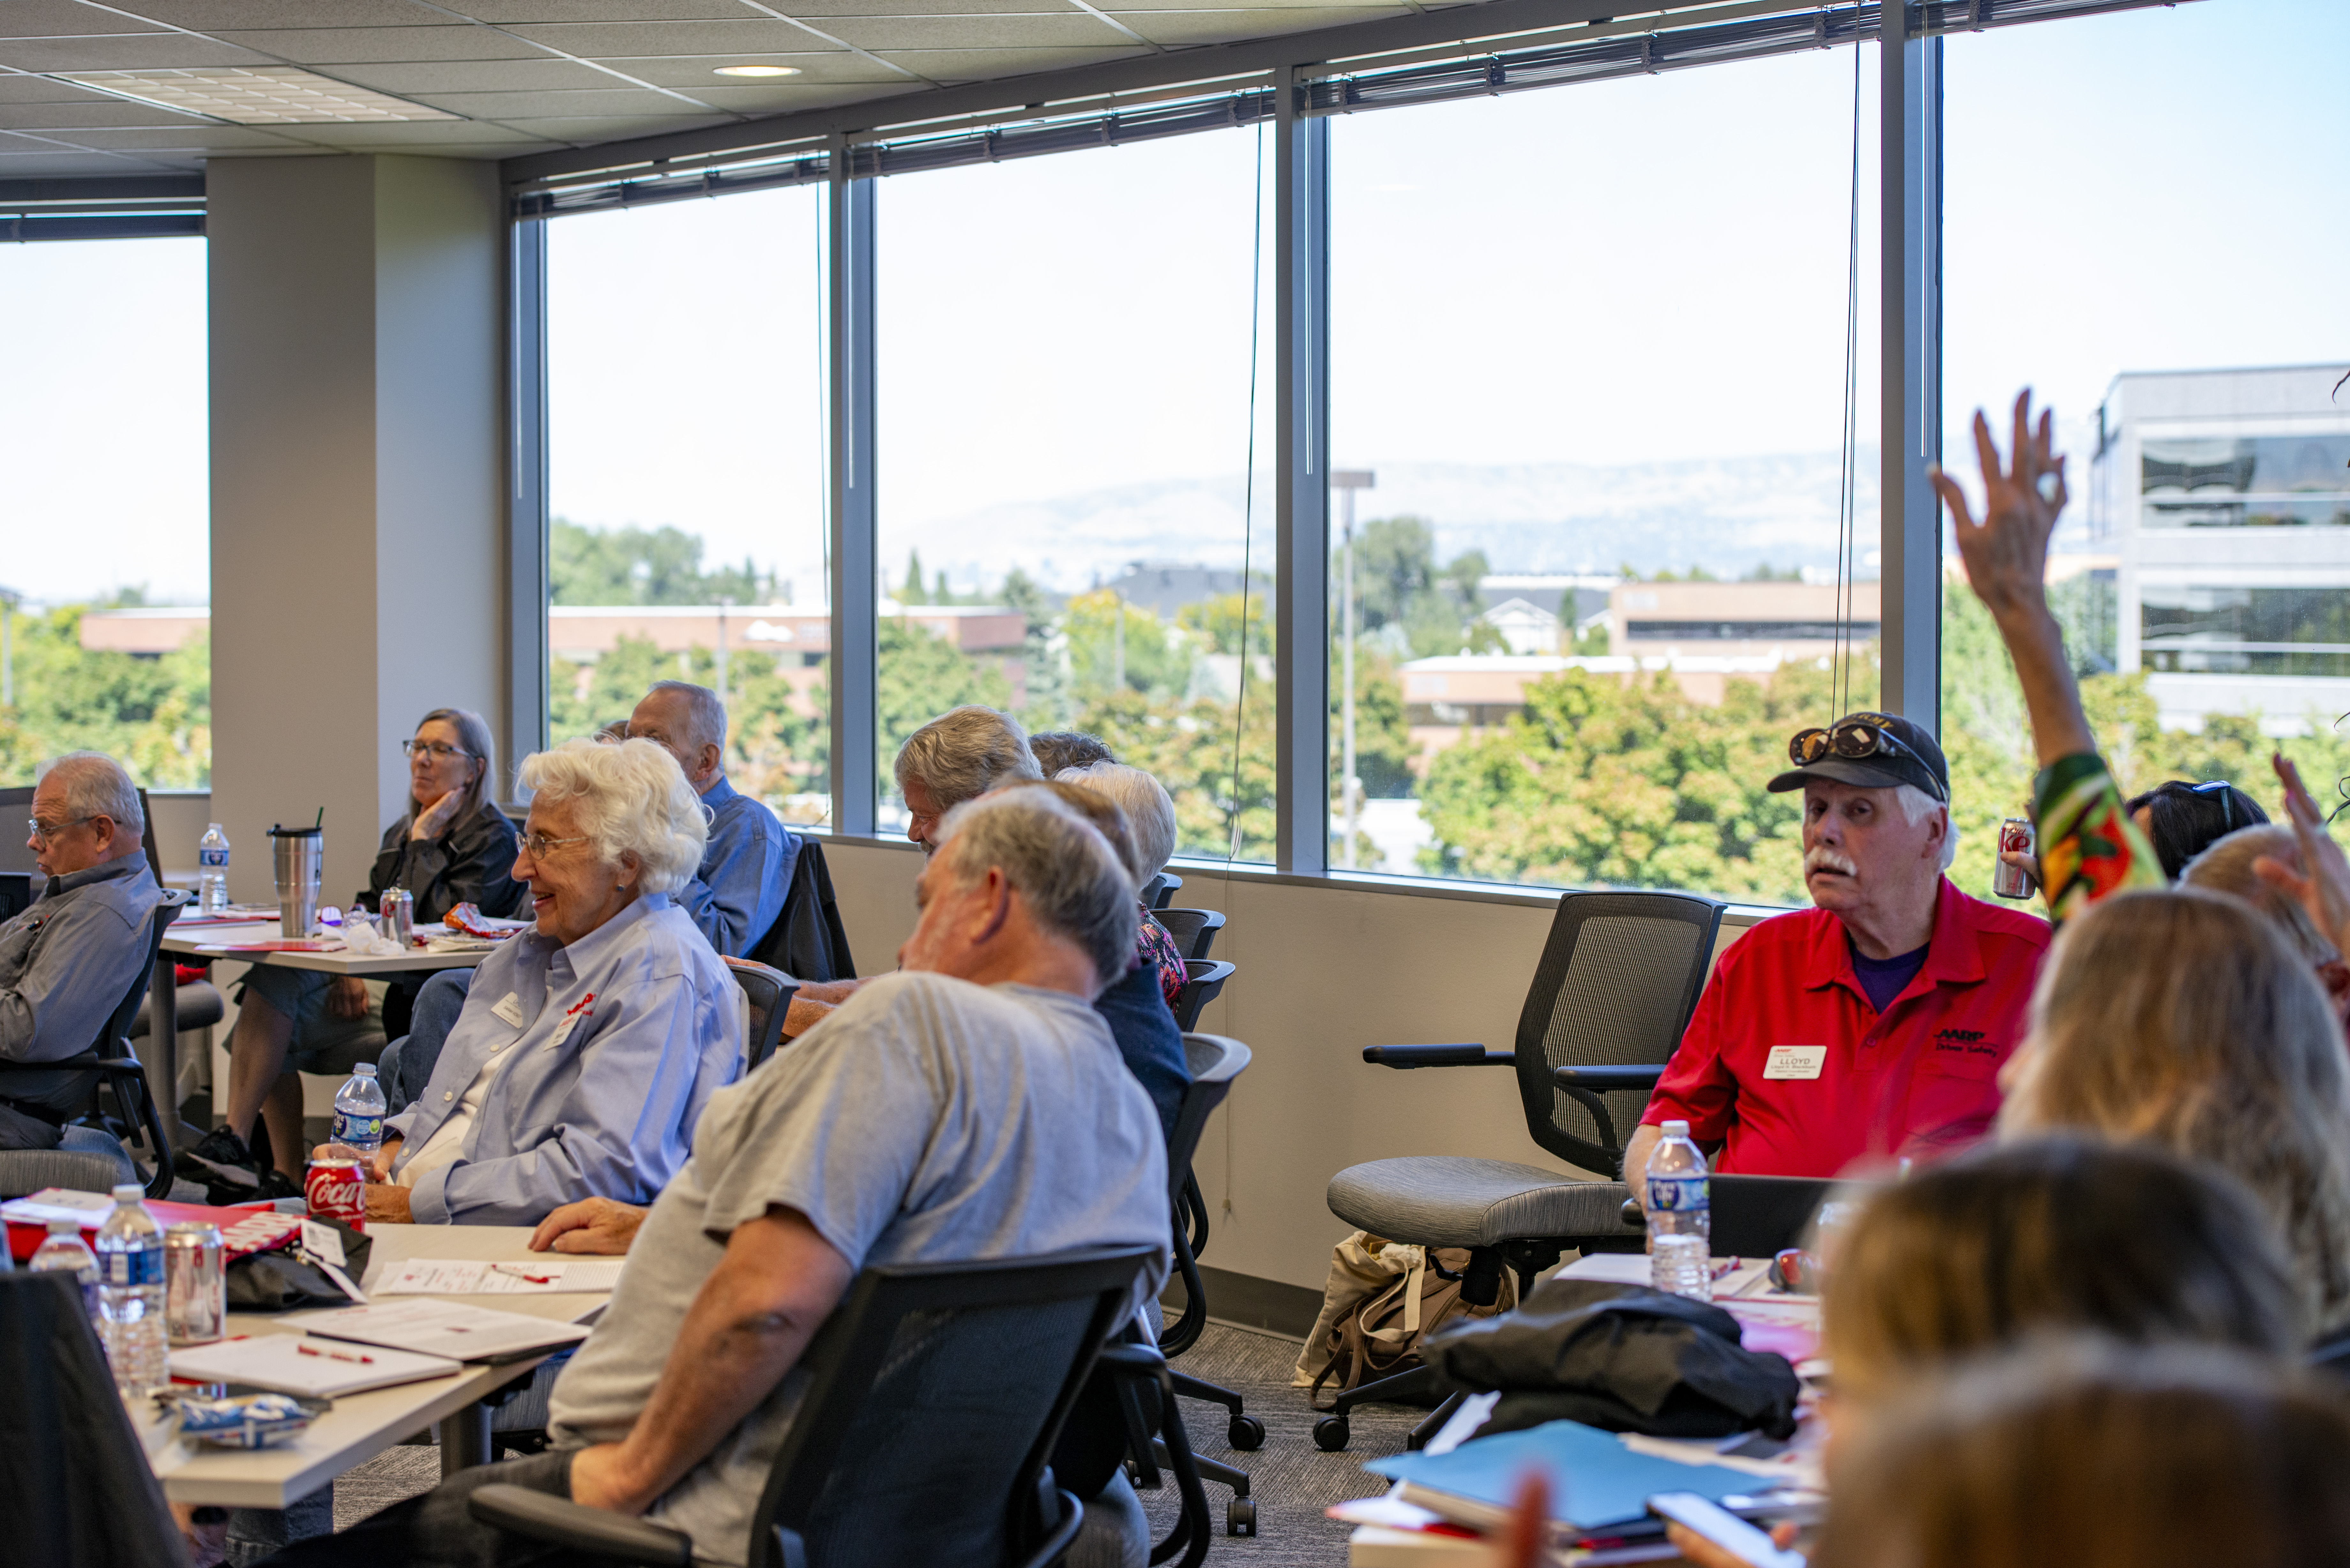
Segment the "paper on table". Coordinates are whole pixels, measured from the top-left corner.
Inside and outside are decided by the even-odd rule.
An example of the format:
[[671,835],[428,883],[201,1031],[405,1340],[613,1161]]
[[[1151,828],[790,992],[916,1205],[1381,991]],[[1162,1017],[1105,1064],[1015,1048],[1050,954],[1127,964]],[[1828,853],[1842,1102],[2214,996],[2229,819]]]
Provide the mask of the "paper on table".
[[577,1261],[535,1260],[522,1263],[493,1263],[458,1260],[409,1259],[374,1287],[378,1295],[422,1294],[445,1295],[509,1293],[608,1293],[616,1288],[625,1259]]
[[1535,1428],[1480,1438],[1442,1456],[1407,1453],[1366,1462],[1365,1469],[1403,1482],[1403,1499],[1472,1527],[1490,1530],[1507,1517],[1522,1476],[1532,1468],[1550,1472],[1553,1525],[1584,1532],[1642,1520],[1648,1497],[1660,1491],[1693,1491],[1712,1500],[1753,1490],[1753,1480],[1743,1472],[1714,1463],[1687,1464],[1635,1449],[1612,1433],[1562,1419]]
[[588,1328],[442,1300],[415,1300],[297,1314],[286,1320],[307,1333],[468,1361],[508,1359],[587,1338]]
[[17,1223],[44,1225],[51,1220],[70,1220],[86,1226],[100,1224],[115,1206],[109,1195],[59,1189],[46,1189],[30,1197],[13,1199],[0,1205],[0,1219]]
[[293,1334],[265,1334],[171,1351],[170,1366],[174,1377],[196,1382],[244,1384],[270,1390],[330,1397],[463,1372],[463,1365],[456,1360],[387,1348],[355,1351],[324,1340],[315,1341]]

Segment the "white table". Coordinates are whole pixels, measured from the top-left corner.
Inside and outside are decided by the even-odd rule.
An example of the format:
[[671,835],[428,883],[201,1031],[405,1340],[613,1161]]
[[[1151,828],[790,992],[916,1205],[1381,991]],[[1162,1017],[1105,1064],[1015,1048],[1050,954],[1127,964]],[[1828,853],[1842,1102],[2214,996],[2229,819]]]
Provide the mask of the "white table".
[[147,1042],[141,1059],[147,1083],[177,1148],[200,1141],[205,1131],[180,1122],[177,1117],[179,1071],[176,959],[221,959],[366,979],[479,966],[488,950],[431,952],[418,948],[396,956],[356,958],[345,952],[237,951],[239,946],[278,940],[279,920],[274,916],[241,922],[184,926],[178,920],[166,929],[150,985]]
[[[171,1501],[279,1510],[427,1426],[439,1426],[444,1473],[489,1460],[489,1410],[480,1399],[534,1371],[544,1356],[499,1366],[473,1366],[443,1377],[343,1397],[306,1431],[281,1447],[254,1450],[219,1449],[173,1439],[152,1451],[153,1465]],[[514,1262],[543,1256],[528,1251],[526,1227],[369,1224],[372,1247],[363,1290],[411,1257]],[[552,1293],[545,1294],[462,1295],[439,1298],[568,1323],[585,1322],[601,1311],[609,1295],[604,1293]],[[229,1323],[233,1334],[300,1333],[281,1315],[234,1314]]]

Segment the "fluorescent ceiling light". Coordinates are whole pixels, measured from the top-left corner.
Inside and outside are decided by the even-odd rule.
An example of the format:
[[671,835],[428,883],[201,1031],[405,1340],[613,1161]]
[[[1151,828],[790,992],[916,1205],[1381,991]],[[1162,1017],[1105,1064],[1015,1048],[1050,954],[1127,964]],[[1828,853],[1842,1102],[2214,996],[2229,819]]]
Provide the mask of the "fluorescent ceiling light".
[[291,67],[263,67],[247,68],[164,69],[53,73],[57,79],[171,109],[239,124],[256,125],[309,123],[444,120],[463,118]]
[[802,73],[798,67],[769,65],[735,65],[713,68],[713,74],[724,77],[745,78],[775,78],[795,76]]

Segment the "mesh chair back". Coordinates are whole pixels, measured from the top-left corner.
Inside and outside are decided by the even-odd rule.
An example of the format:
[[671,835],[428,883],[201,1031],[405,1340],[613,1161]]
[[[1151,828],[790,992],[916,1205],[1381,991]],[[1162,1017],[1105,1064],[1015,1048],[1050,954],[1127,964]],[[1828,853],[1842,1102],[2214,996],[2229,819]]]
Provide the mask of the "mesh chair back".
[[744,994],[749,1006],[745,1072],[757,1069],[776,1048],[788,1006],[799,987],[778,971],[748,960],[728,957],[723,961]]
[[1226,982],[1236,971],[1236,966],[1226,961],[1187,961],[1185,966],[1188,977],[1174,1003],[1173,1011],[1179,1031],[1190,1033],[1205,1004],[1219,994]]
[[1168,1143],[1168,1162],[1171,1195],[1179,1199],[1190,1173],[1193,1157],[1210,1115],[1223,1102],[1234,1079],[1247,1067],[1253,1056],[1247,1045],[1228,1037],[1204,1033],[1185,1033],[1183,1043],[1191,1082],[1181,1096]]
[[1153,917],[1173,938],[1179,950],[1186,960],[1207,961],[1215,937],[1226,923],[1226,917],[1220,911],[1188,909],[1169,909],[1153,912]]
[[1157,910],[1167,909],[1176,892],[1183,887],[1183,878],[1170,872],[1162,870],[1145,885],[1140,897],[1147,909]]
[[161,940],[173,919],[192,899],[192,895],[183,889],[164,889],[147,934],[144,957],[123,999],[111,1014],[93,1046],[99,1055],[109,1055],[129,1037],[132,1023],[142,1008]]
[[[1613,1177],[1615,1159],[1589,1110],[1555,1086],[1551,1074],[1557,1065],[1662,1064],[1670,1060],[1700,993],[1722,911],[1720,902],[1692,895],[1641,891],[1564,894],[1515,1036],[1516,1069],[1530,1134],[1540,1147],[1580,1168]],[[1618,1143],[1637,1123],[1648,1097],[1645,1091],[1615,1091],[1604,1096]]]
[[869,1267],[861,1272],[804,1358],[812,1372],[754,1518],[749,1561],[756,1568],[780,1568],[785,1557],[778,1529],[797,1532],[808,1563],[829,1568],[893,1568],[908,1563],[1001,1568],[1055,1523],[1040,1508],[1040,1485],[1053,1444],[1104,1340],[1128,1312],[1135,1279],[1157,1249],[1128,1246],[996,1262]]

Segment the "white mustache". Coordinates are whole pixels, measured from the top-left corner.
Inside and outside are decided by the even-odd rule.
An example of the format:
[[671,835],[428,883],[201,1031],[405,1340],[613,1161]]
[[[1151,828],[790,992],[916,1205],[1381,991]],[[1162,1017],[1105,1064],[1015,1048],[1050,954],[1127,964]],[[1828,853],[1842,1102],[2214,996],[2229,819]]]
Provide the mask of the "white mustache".
[[1857,876],[1857,866],[1849,858],[1825,846],[1817,846],[1806,851],[1804,857],[1803,869],[1806,877],[1815,871],[1825,870],[1847,876]]

